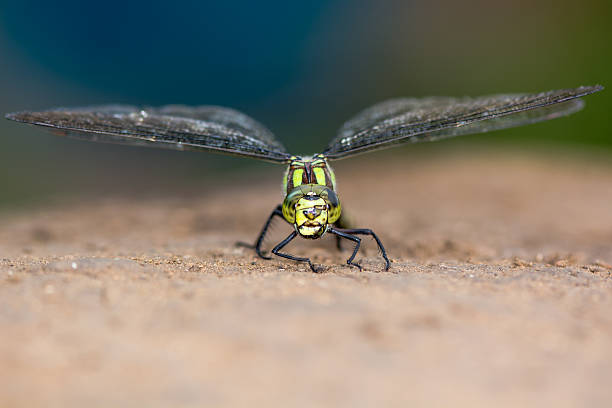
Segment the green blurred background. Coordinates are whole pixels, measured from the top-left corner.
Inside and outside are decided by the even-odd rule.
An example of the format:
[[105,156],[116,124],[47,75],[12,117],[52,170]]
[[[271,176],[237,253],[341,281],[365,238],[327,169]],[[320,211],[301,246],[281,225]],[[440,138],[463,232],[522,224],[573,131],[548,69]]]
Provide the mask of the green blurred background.
[[[315,0],[307,2],[290,2],[116,1],[96,2],[62,1],[48,2],[23,0],[18,2],[0,1],[0,112],[110,103],[157,105],[173,103],[226,105],[243,111],[269,126],[293,153],[312,153],[323,148],[342,122],[361,109],[386,98],[401,96],[451,95],[455,96],[539,91],[593,84],[609,85],[612,57],[612,4],[609,0],[557,1],[486,1],[482,0],[386,1]],[[171,194],[174,189],[206,185],[207,181],[232,182],[248,169],[252,172],[272,171],[269,164],[214,155],[95,144],[54,137],[41,130],[0,119],[0,208],[36,206],[80,195]],[[373,154],[373,159],[396,155],[408,159],[442,150],[457,152],[485,149],[563,154],[612,160],[611,93],[609,89],[587,98],[587,109],[571,117],[526,127]]]

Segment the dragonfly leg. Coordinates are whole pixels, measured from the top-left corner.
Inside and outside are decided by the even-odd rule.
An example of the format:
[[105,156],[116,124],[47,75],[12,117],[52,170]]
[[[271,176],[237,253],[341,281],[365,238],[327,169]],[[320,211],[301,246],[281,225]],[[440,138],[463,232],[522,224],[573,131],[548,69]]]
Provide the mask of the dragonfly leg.
[[297,232],[293,231],[290,235],[272,249],[272,253],[278,256],[288,259],[301,262],[307,262],[312,271],[316,273],[321,272],[321,269],[314,266],[309,258],[299,257],[284,253],[278,252],[297,236]]
[[[350,224],[346,215],[346,211],[345,213],[344,209],[340,217],[334,224],[334,226],[340,229],[346,229],[350,227]],[[336,235],[336,246],[339,251],[342,251],[342,238],[338,235]]]
[[341,236],[337,235],[336,236],[336,246],[338,250],[338,251],[342,251],[341,238]]
[[353,252],[347,261],[348,265],[357,267],[361,272],[362,268],[358,263],[353,262],[354,259],[360,247],[361,242],[360,238],[350,234],[338,229],[330,228],[328,231],[331,233],[335,234],[338,239],[343,238],[348,239],[355,242],[355,246],[354,247]]
[[256,250],[257,255],[264,259],[271,259],[271,257],[264,254],[261,249],[261,245],[262,245],[266,234],[272,221],[275,216],[280,216],[282,219],[282,206],[278,205],[272,212],[268,218],[262,229],[254,246],[255,252]]
[[[385,270],[389,270],[390,266],[390,262],[387,255],[386,251],[382,243],[375,233],[370,229],[330,229],[330,232],[337,234],[340,232],[350,235],[352,234],[369,235],[373,237],[377,243],[382,255],[385,260],[386,264]],[[352,254],[355,255],[356,251]]]
[[250,248],[255,250],[258,256],[264,259],[272,259],[271,257],[264,254],[261,249],[265,236],[274,217],[278,216],[282,217],[282,208],[279,204],[272,212],[268,218],[261,231],[257,239],[255,244],[251,244],[243,242],[237,242],[236,245],[242,247]]

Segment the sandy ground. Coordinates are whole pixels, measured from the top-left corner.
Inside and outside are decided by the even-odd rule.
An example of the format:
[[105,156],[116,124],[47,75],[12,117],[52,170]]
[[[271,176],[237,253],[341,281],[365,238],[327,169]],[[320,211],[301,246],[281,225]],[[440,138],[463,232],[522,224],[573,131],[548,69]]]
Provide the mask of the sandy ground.
[[[278,202],[280,175],[258,178],[257,183],[208,191],[189,198],[91,200],[85,203],[3,216],[0,236],[0,407],[322,406],[524,406],[588,407],[612,405],[612,203],[612,166],[527,159],[457,157],[453,159],[376,163],[368,159],[339,163],[338,172],[342,203],[359,225],[376,230],[393,258],[391,272],[382,272],[383,264],[372,241],[358,257],[364,267],[363,273],[343,265],[349,251],[338,253],[331,238],[316,242],[298,241],[287,248],[326,266],[325,274],[313,274],[304,266],[282,260],[260,261],[250,250],[233,245],[238,240],[254,240],[265,218]],[[279,220],[267,247],[291,231]]]

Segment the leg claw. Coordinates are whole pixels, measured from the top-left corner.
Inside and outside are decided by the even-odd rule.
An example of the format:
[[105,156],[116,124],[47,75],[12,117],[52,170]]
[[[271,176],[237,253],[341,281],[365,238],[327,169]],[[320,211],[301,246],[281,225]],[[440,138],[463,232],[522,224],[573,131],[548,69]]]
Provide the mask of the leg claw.
[[309,265],[313,273],[321,273],[325,270],[324,269],[323,267],[316,267],[311,263],[309,263]]
[[264,259],[269,260],[273,258],[270,256],[268,256],[258,248],[256,248],[256,254],[260,257]]

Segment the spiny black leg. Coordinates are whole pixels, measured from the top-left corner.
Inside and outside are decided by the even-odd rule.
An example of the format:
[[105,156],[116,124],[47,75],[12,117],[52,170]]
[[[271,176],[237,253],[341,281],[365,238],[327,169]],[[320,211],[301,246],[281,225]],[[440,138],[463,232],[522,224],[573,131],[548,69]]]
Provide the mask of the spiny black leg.
[[389,270],[390,266],[390,262],[387,256],[386,251],[381,241],[373,231],[369,229],[334,229],[334,231],[338,231],[343,232],[349,234],[355,234],[370,235],[374,238],[377,243],[382,255],[386,262],[385,270]]
[[254,246],[250,244],[242,242],[238,242],[237,245],[240,246],[255,249],[257,255],[264,259],[271,259],[271,257],[265,255],[261,250],[261,246],[274,216],[282,216],[282,206],[278,205],[272,212],[264,225],[256,242]]
[[281,257],[292,260],[303,262],[307,262],[313,272],[317,273],[322,270],[315,268],[309,258],[298,257],[288,254],[278,252],[297,236],[297,232],[293,231],[290,235],[272,249],[272,253]]
[[278,205],[272,212],[264,225],[255,245],[255,250],[257,254],[261,257],[265,259],[271,259],[271,257],[265,256],[261,250],[261,246],[263,243],[264,238],[267,232],[272,220],[274,216],[278,216],[283,217],[282,210],[282,206]]
[[361,272],[362,268],[359,264],[353,262],[354,259],[360,247],[361,239],[355,236],[337,229],[331,228],[327,231],[334,234],[338,237],[346,238],[355,242],[356,243],[352,254],[348,260],[346,264],[358,267]]

